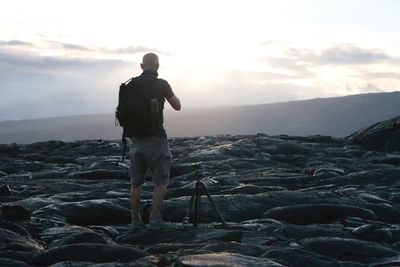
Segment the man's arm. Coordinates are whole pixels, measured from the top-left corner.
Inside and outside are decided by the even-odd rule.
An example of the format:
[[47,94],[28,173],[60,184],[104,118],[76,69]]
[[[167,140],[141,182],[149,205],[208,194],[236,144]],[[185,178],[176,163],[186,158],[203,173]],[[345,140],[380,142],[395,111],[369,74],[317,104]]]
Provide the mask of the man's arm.
[[177,96],[173,95],[173,96],[167,99],[167,100],[169,103],[174,109],[179,111],[181,108],[181,104],[179,98]]

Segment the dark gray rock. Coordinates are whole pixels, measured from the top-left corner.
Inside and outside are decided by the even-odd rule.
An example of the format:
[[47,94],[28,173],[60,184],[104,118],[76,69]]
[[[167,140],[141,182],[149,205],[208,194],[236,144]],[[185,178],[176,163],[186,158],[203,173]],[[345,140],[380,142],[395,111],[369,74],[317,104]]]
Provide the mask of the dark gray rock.
[[382,203],[376,204],[369,203],[365,205],[365,207],[373,211],[376,215],[378,220],[381,221],[391,223],[400,223],[400,209],[398,209],[389,204],[385,203]]
[[367,149],[390,152],[395,151],[400,151],[400,117],[396,117],[386,121],[379,122],[359,131],[358,131],[347,137],[348,141],[353,144],[359,144]]
[[387,164],[396,165],[400,165],[400,156],[398,155],[383,155],[385,156],[381,156],[373,158],[370,162],[372,163],[379,164]]
[[340,238],[330,237],[320,237],[314,238],[305,239],[300,242],[303,247],[314,252],[331,257],[341,260],[362,262],[367,263],[371,261],[375,261],[377,258],[381,258],[398,256],[399,253],[388,246],[386,246],[372,242],[353,239]]
[[329,227],[316,225],[300,225],[286,224],[282,224],[278,231],[274,231],[289,239],[301,240],[306,238],[321,237],[335,237],[348,238],[352,238],[352,234],[349,232],[344,230],[342,226],[333,225]]
[[273,249],[268,251],[259,257],[268,258],[283,264],[286,266],[297,267],[301,267],[305,266],[310,267],[322,267],[320,266],[329,267],[361,267],[366,265],[354,262],[345,262],[339,261],[330,257],[325,256],[299,248],[285,248],[281,249]]
[[96,169],[98,170],[93,170],[77,172],[70,173],[67,178],[76,179],[123,179],[128,180],[129,178],[128,170],[114,170],[100,169]]
[[19,152],[20,148],[19,145],[18,145],[14,143],[10,144],[0,144],[0,154],[11,154],[17,152]]
[[[375,151],[367,151],[358,145],[348,145],[342,140],[322,137],[264,136],[221,136],[198,138],[174,138],[169,140],[174,153],[169,190],[162,212],[165,220],[179,222],[177,229],[154,231],[149,230],[137,231],[129,226],[131,209],[128,161],[119,162],[121,150],[120,141],[89,140],[69,143],[47,142],[7,147],[9,154],[0,154],[0,170],[8,174],[0,178],[0,182],[8,185],[12,194],[0,196],[1,205],[22,206],[34,212],[29,221],[10,221],[0,218],[1,231],[5,236],[0,258],[14,259],[33,266],[162,266],[183,265],[182,260],[204,266],[204,255],[208,255],[206,263],[216,266],[237,264],[269,266],[259,257],[267,250],[263,256],[287,266],[363,266],[354,261],[373,265],[395,263],[400,249],[400,232],[397,228],[400,207],[398,155]],[[188,207],[194,183],[193,171],[201,168],[206,183],[217,207],[228,223],[223,228],[208,199],[203,194],[200,212],[200,227],[183,229],[181,223]],[[147,256],[134,260],[128,259],[118,262],[119,256],[131,254],[123,249],[136,248]],[[143,206],[152,198],[153,184],[147,180],[142,189]],[[343,252],[337,259],[331,254]],[[265,212],[270,218],[262,218]]]
[[124,224],[130,222],[131,214],[130,210],[119,205],[106,200],[89,200],[77,202],[64,203],[51,205],[42,208],[32,213],[36,216],[43,214],[52,214],[61,216],[65,218],[66,222],[77,225],[91,225],[114,224]]
[[113,262],[101,263],[87,262],[65,261],[59,262],[51,265],[48,267],[154,267],[163,266],[161,265],[160,264],[160,260],[158,257],[151,255],[144,257],[134,261],[135,262]]
[[47,156],[43,154],[39,153],[31,153],[27,154],[23,154],[21,157],[24,159],[35,161],[43,161],[45,160]]
[[202,247],[202,249],[212,252],[227,252],[236,253],[248,256],[257,257],[264,253],[266,250],[265,246],[261,246],[253,244],[245,244],[233,241],[231,242],[223,242],[208,244]]
[[185,174],[192,173],[198,169],[199,167],[199,166],[194,164],[190,164],[186,163],[187,164],[175,164],[171,166],[170,173],[170,178],[172,178],[176,176],[184,175]]
[[32,174],[31,179],[35,180],[42,179],[61,179],[66,177],[67,176],[67,172],[57,170],[55,171],[44,171],[37,173]]
[[19,251],[39,251],[44,249],[45,248],[44,244],[33,239],[29,237],[23,236],[21,235],[6,229],[0,229],[0,251],[10,250]]
[[338,176],[345,175],[345,171],[341,169],[335,168],[321,167],[323,168],[319,168],[314,171],[313,176],[326,177],[333,177]]
[[254,185],[241,185],[230,189],[224,190],[220,193],[227,194],[256,194],[263,193],[264,191],[264,189],[262,187]]
[[1,215],[4,219],[12,221],[16,221],[29,220],[31,216],[31,211],[24,207],[20,205],[15,205],[7,204],[9,205],[5,205],[1,206],[0,211],[1,209]]
[[219,253],[210,253],[194,255],[188,255],[180,257],[178,259],[173,266],[176,267],[193,266],[191,267],[209,266],[222,267],[241,266],[264,267],[281,267],[285,266],[268,259],[247,256],[235,253],[229,253],[221,252]]
[[201,249],[206,244],[202,243],[197,243],[193,244],[189,243],[182,243],[174,242],[172,243],[161,243],[149,246],[149,247],[145,249],[145,252],[153,254],[165,254],[171,252],[175,252],[180,250],[197,249]]
[[56,155],[54,155],[52,156],[46,157],[45,161],[49,163],[57,163],[61,164],[70,163],[78,163],[75,158],[68,157]]
[[15,259],[7,258],[0,257],[0,266],[7,267],[28,267],[31,265],[25,264],[27,263]]
[[281,207],[273,208],[267,211],[263,216],[265,218],[270,218],[278,220],[282,220],[291,223],[298,224],[321,223],[332,221],[337,219],[346,217],[350,216],[354,216],[367,219],[376,219],[376,215],[370,210],[354,206],[346,205],[322,204],[304,204],[302,205],[296,205]]
[[38,153],[48,154],[55,151],[56,150],[61,148],[66,147],[66,143],[62,141],[58,140],[50,140],[52,141],[39,142],[33,143],[28,145],[23,148],[23,153]]
[[110,238],[100,234],[93,232],[81,232],[79,233],[74,233],[67,236],[61,239],[56,240],[50,244],[50,247],[55,247],[64,245],[75,244],[85,243],[104,244],[115,244],[115,242]]
[[38,234],[41,240],[45,241],[47,244],[54,243],[58,240],[66,239],[72,235],[83,235],[89,233],[95,233],[90,229],[86,227],[70,225],[64,225],[66,226],[48,227],[44,230]]
[[132,247],[112,244],[72,244],[70,245],[60,246],[52,248],[35,257],[34,261],[40,265],[48,265],[67,260],[75,261],[102,263],[123,262],[131,262],[143,257],[147,256],[147,253]]
[[0,228],[8,229],[9,230],[16,233],[21,235],[24,236],[30,236],[30,234],[28,230],[22,226],[16,223],[11,221],[1,220],[0,221]]
[[[1,185],[0,186],[0,197],[7,196],[11,195],[12,193],[12,192],[10,188],[7,184],[3,184]],[[0,176],[1,178],[1,173]]]
[[[21,262],[25,264],[29,264],[29,266],[34,266],[33,258],[37,255],[40,254],[40,251],[23,251],[7,250],[3,250],[5,251],[0,251],[0,258],[5,258],[12,259],[16,260],[20,262],[19,264],[21,264]],[[20,266],[18,265],[2,265],[0,262],[0,266]],[[25,265],[20,265],[23,266]]]
[[364,240],[378,242],[384,242],[388,243],[392,241],[392,234],[390,230],[386,229],[377,229],[377,226],[372,224],[366,224],[355,228],[352,232],[352,234],[356,237]]
[[226,242],[233,241],[240,242],[243,236],[243,232],[236,230],[210,229],[189,229],[185,230],[181,229],[177,229],[173,230],[151,231],[137,232],[139,231],[131,231],[123,234],[119,236],[115,239],[118,243],[124,243],[136,245],[152,245],[160,243],[183,243],[187,242],[194,243],[199,243],[221,241]]

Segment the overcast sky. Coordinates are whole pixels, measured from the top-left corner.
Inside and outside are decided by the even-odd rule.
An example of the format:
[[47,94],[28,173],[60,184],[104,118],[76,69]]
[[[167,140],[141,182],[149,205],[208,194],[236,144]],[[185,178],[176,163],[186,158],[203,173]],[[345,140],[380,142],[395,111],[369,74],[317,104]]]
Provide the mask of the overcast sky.
[[400,0],[279,0],[184,1],[80,0],[2,0],[0,4],[0,120],[8,120],[78,114],[114,112],[119,84],[129,78],[140,74],[140,60],[144,53],[156,52],[160,58],[159,76],[169,81],[176,95],[180,96],[183,108],[226,105],[244,105],[374,92],[395,91],[400,89]]

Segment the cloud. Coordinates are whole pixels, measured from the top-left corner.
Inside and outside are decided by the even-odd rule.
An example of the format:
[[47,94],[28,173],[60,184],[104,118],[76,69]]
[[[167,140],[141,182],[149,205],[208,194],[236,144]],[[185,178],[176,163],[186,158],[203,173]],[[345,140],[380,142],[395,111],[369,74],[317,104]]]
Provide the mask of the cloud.
[[78,44],[70,43],[63,42],[54,40],[50,40],[46,40],[35,44],[27,42],[20,40],[0,40],[0,47],[9,48],[21,46],[29,46],[36,49],[39,51],[43,49],[59,50],[66,51],[86,53],[93,55],[100,54],[130,54],[145,53],[152,52],[157,54],[170,56],[172,54],[169,52],[160,50],[160,49],[144,46],[130,46],[117,48],[97,47],[90,47]]
[[29,76],[38,74],[49,75],[55,75],[67,71],[71,72],[72,71],[79,73],[90,72],[97,69],[108,70],[115,68],[132,65],[133,63],[125,61],[112,59],[100,59],[78,58],[68,58],[60,56],[42,56],[32,53],[19,53],[15,51],[0,51],[0,77],[7,79],[7,75],[13,74],[13,76],[22,77],[25,75]]
[[1,42],[0,40],[0,47],[3,46],[30,46],[34,45],[32,43],[19,40],[12,40],[6,41],[2,40]]
[[57,48],[60,48],[68,50],[89,51],[93,51],[93,50],[87,47],[75,44],[59,42],[57,41],[47,40],[46,42],[51,44]]
[[115,106],[119,84],[127,78],[134,63],[119,60],[74,58],[67,58],[59,56],[47,57],[32,53],[15,51],[0,51],[0,120],[41,117],[46,117],[76,114],[112,112]]
[[268,47],[273,46],[278,46],[283,47],[281,46],[288,47],[290,45],[288,41],[280,40],[267,40],[269,41],[260,42],[259,45],[262,46],[266,46]]
[[282,56],[278,57],[274,56],[265,56],[260,60],[269,64],[273,67],[277,67],[298,72],[302,75],[308,72],[308,67],[327,65],[363,65],[386,62],[396,62],[396,59],[389,56],[383,50],[377,49],[364,49],[351,44],[340,44],[324,50],[304,49],[295,48],[280,44],[279,41],[270,41],[262,43],[263,46],[272,46],[276,47],[277,43],[281,45],[281,50]]
[[67,43],[56,41],[50,40],[45,41],[49,43],[55,48],[67,50],[92,52],[112,54],[134,54],[139,53],[152,52],[165,55],[170,55],[170,53],[159,50],[155,48],[152,48],[144,46],[135,46],[137,47],[131,46],[118,48],[110,49],[112,48],[100,47],[93,47],[91,48],[76,44]]
[[389,72],[371,72],[363,75],[364,78],[368,78],[383,79],[399,79],[400,81],[400,75],[399,73]]
[[327,49],[318,51],[310,49],[303,49],[289,48],[287,51],[287,55],[295,60],[313,65],[361,65],[379,63],[386,61],[394,60],[383,51],[378,49],[366,49],[355,46],[351,44],[340,44]]
[[158,54],[167,55],[171,55],[171,53],[163,51],[153,48],[142,46],[138,46],[134,47],[132,46],[128,46],[130,47],[125,47],[114,49],[104,48],[98,50],[100,51],[108,53],[119,54],[128,54],[145,53],[152,52]]
[[290,71],[291,75],[286,77],[288,78],[300,78],[311,77],[315,74],[308,68],[310,64],[302,61],[295,57],[265,57],[262,61],[266,63],[271,67],[285,70]]
[[385,90],[384,90],[377,85],[372,83],[366,83],[365,85],[359,86],[353,86],[355,87],[348,86],[346,87],[347,91],[354,93],[370,93],[381,92],[385,92]]
[[381,50],[375,49],[366,49],[360,48],[350,44],[342,44],[323,51],[320,55],[311,56],[311,60],[313,57],[317,63],[324,64],[339,64],[343,65],[352,64],[365,64],[378,63],[386,60],[390,60],[391,58]]

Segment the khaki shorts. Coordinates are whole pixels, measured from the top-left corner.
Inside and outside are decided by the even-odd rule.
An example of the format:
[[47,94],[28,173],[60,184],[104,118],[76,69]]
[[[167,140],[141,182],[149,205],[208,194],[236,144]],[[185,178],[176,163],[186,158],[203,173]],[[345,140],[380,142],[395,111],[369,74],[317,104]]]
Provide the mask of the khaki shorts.
[[167,185],[169,182],[170,164],[171,166],[172,155],[170,151],[167,138],[157,137],[152,136],[150,137],[132,139],[132,146],[130,152],[130,158],[131,162],[130,171],[131,183],[134,188],[141,186],[144,182],[147,169],[150,169],[152,173],[152,179],[155,185]]

